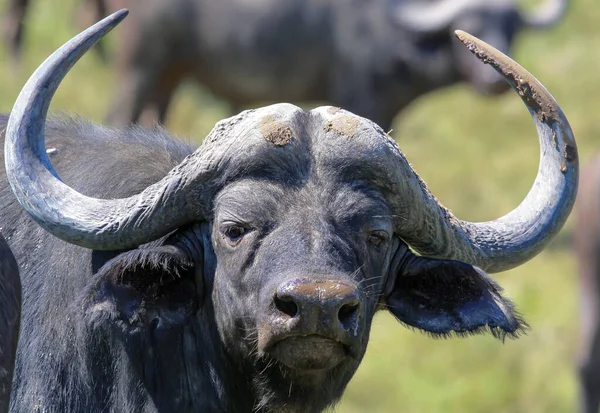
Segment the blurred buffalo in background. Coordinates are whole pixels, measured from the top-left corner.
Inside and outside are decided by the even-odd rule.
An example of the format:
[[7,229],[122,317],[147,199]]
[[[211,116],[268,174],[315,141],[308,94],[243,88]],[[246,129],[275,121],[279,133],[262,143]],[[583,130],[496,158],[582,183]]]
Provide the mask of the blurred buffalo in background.
[[[290,102],[327,101],[373,120],[388,130],[396,114],[417,98],[431,91],[463,81],[467,82],[484,94],[500,94],[509,88],[492,68],[479,69],[474,57],[453,39],[453,30],[461,27],[509,55],[515,34],[525,28],[546,28],[559,21],[566,9],[566,0],[548,0],[531,14],[520,12],[514,0],[438,0],[434,1],[402,0],[286,0],[219,0],[81,0],[78,21],[97,20],[108,12],[127,7],[133,12],[120,33],[117,62],[119,82],[108,119],[111,124],[121,126],[141,120],[164,123],[173,94],[184,78],[193,78],[232,105],[233,111],[261,102],[285,101]],[[5,24],[5,35],[13,55],[18,57],[22,39],[23,21],[29,0],[11,0]]]
[[4,413],[8,412],[14,366],[19,328],[21,296],[21,286],[16,261],[4,238],[0,234],[0,413]]
[[396,114],[419,96],[442,87],[466,80],[482,93],[497,94],[507,90],[507,84],[491,68],[479,69],[476,59],[453,38],[453,29],[462,28],[508,54],[515,35],[524,28],[545,28],[558,22],[566,8],[566,0],[549,0],[531,15],[519,11],[514,0],[440,0],[436,1],[364,0],[266,0],[258,1],[236,0],[111,0],[107,4],[109,11],[127,6],[131,11],[131,18],[119,33],[117,90],[108,121],[119,126],[138,121],[147,109],[150,118],[164,123],[173,93],[184,78],[192,77],[216,95],[229,101],[236,112],[242,107],[260,102],[285,101],[292,102],[327,101],[375,121],[384,128],[389,128]]
[[29,4],[29,0],[10,0],[8,4],[8,8],[3,20],[3,32],[4,40],[12,57],[16,59],[20,55],[22,46],[23,36],[23,29],[25,17]]
[[574,243],[579,265],[581,296],[581,340],[579,360],[580,390],[581,413],[598,413],[600,406],[600,207],[600,156],[597,155],[582,172],[577,207],[577,215],[576,228],[574,232]]
[[[23,34],[26,16],[30,5],[30,0],[8,0],[8,4],[2,24],[4,40],[12,60],[16,62],[20,59],[23,45]],[[87,26],[91,21],[95,21],[107,14],[105,0],[79,0],[82,6],[77,9],[77,20],[79,25]],[[100,42],[95,48],[103,59],[107,56],[104,48]]]

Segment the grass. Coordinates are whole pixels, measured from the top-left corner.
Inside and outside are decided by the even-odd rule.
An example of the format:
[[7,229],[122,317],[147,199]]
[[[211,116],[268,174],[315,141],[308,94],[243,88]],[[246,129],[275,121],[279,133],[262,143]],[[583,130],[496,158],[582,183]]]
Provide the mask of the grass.
[[[437,340],[403,328],[385,313],[377,315],[366,357],[337,410],[342,413],[372,412],[453,413],[503,412],[512,413],[573,412],[576,406],[577,392],[575,365],[578,335],[578,298],[576,268],[570,245],[572,218],[561,234],[544,253],[519,268],[495,275],[533,328],[526,337],[503,344],[489,337]],[[479,96],[467,87],[457,86],[422,98],[397,118],[393,133],[405,154],[436,195],[461,218],[471,220],[490,220],[508,212],[524,198],[536,174],[539,149],[532,122],[518,97],[513,93],[492,99]],[[597,110],[600,99],[600,11],[595,0],[574,1],[564,22],[551,31],[524,33],[518,40],[513,56],[541,80],[562,105],[574,129],[583,163],[590,159],[599,145],[600,127]],[[11,69],[4,50],[0,50],[0,110],[8,112],[26,78],[40,62],[74,33],[72,14],[75,0],[61,0],[50,2],[35,2],[28,25],[25,58],[20,70]],[[109,104],[115,77],[109,67],[102,65],[95,55],[85,57],[67,77],[54,99],[52,109],[73,112],[101,122]],[[180,90],[167,127],[181,136],[201,140],[216,121],[229,115],[226,104],[210,96],[195,85],[187,84]]]

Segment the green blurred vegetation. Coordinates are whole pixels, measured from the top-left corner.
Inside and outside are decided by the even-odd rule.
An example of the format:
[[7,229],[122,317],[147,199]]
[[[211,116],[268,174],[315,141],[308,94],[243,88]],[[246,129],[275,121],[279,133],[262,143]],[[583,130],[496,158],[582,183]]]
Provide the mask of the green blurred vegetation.
[[[575,369],[578,335],[578,294],[576,266],[570,250],[572,218],[562,233],[547,250],[527,264],[496,276],[533,328],[526,337],[503,344],[488,336],[465,339],[435,340],[422,334],[404,329],[385,313],[377,315],[366,357],[337,410],[343,413],[373,412],[450,413],[530,413],[575,411],[577,392]],[[397,118],[393,133],[405,154],[439,199],[462,219],[475,220],[493,219],[511,210],[522,200],[533,182],[537,168],[539,149],[533,125],[525,108],[513,92],[494,99],[480,96],[465,86],[459,86],[424,97]],[[600,147],[600,125],[597,112],[600,106],[600,10],[596,0],[574,0],[564,22],[551,31],[528,32],[519,37],[513,56],[545,84],[561,104],[574,129],[583,163]],[[0,110],[7,113],[28,76],[42,60],[76,32],[73,16],[75,0],[34,1],[27,27],[24,60],[18,69],[9,64],[5,49],[0,49]],[[105,116],[113,91],[114,73],[93,54],[88,54],[68,75],[53,101],[52,110],[73,112],[100,122]],[[177,97],[167,127],[181,137],[201,140],[218,120],[229,115],[228,105],[212,97],[193,84],[185,84]]]

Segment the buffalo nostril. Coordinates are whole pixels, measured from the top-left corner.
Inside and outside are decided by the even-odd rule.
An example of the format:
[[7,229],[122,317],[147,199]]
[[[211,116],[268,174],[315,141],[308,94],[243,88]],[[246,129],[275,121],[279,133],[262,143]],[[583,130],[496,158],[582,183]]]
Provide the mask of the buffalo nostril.
[[359,307],[359,301],[349,303],[345,304],[339,309],[338,314],[338,318],[340,322],[344,327],[344,328],[349,329],[354,323],[356,313],[357,314]]
[[275,307],[281,312],[293,318],[298,314],[298,307],[291,297],[287,296],[280,297],[276,296],[274,298]]

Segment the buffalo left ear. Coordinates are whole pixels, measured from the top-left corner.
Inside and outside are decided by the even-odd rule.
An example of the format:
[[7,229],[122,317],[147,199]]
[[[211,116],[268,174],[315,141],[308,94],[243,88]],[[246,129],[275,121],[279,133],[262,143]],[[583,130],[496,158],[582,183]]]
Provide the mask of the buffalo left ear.
[[407,250],[398,268],[393,285],[385,297],[388,310],[401,322],[432,334],[444,336],[455,334],[460,336],[485,332],[489,332],[495,337],[503,340],[506,336],[516,338],[527,330],[528,326],[515,310],[512,302],[501,295],[502,289],[494,280],[479,268],[459,261],[431,259],[417,256]]

